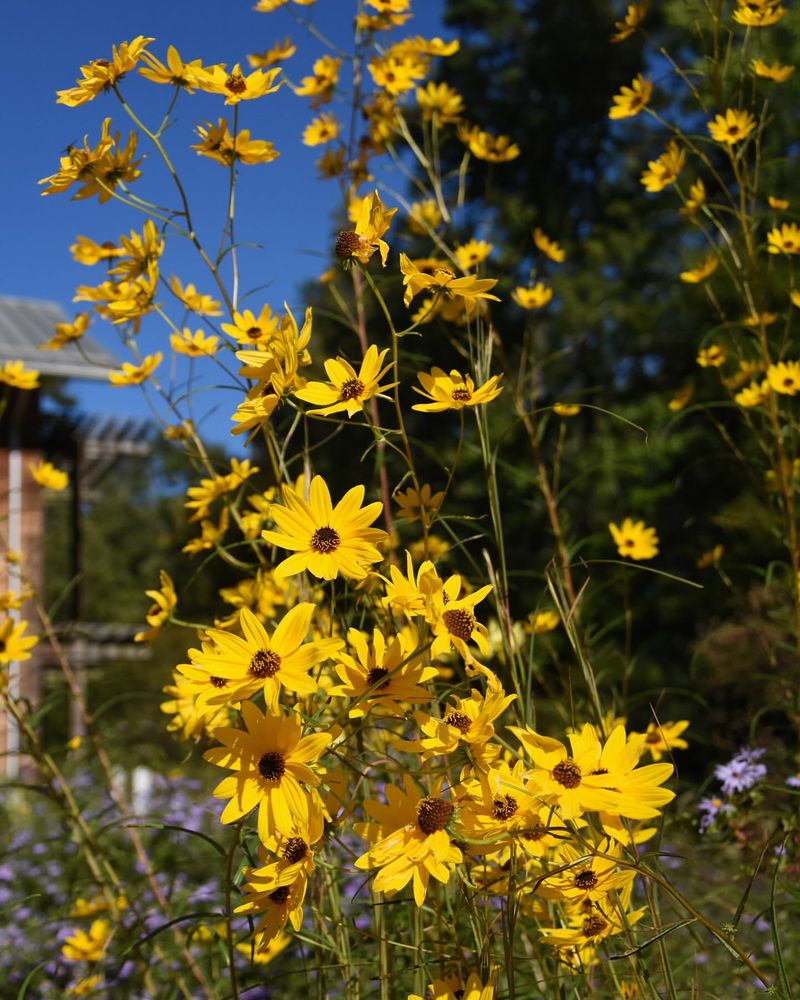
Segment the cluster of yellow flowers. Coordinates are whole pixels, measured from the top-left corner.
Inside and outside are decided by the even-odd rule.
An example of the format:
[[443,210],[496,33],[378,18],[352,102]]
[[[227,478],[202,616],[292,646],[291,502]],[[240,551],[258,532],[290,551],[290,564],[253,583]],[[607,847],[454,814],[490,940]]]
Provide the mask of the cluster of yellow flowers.
[[[354,866],[374,873],[373,891],[394,894],[410,884],[418,907],[425,901],[431,877],[446,885],[461,868],[464,880],[491,897],[509,892],[508,860],[516,857],[516,886],[523,912],[538,919],[544,937],[576,968],[595,961],[598,943],[637,921],[644,911],[630,908],[636,866],[633,848],[655,833],[652,822],[675,794],[662,786],[673,772],[669,762],[639,766],[648,749],[655,758],[686,745],[679,737],[686,723],[652,725],[647,733],[627,733],[620,723],[607,731],[589,723],[570,733],[566,744],[525,727],[510,726],[521,750],[512,753],[495,739],[495,725],[517,696],[505,692],[498,676],[482,662],[489,650],[486,628],[475,613],[493,587],[470,588],[459,574],[443,578],[430,560],[417,565],[407,552],[405,572],[391,562],[380,575],[386,532],[370,526],[381,513],[381,503],[363,505],[364,487],[353,487],[334,506],[326,481],[316,475],[307,490],[283,486],[282,501],[268,504],[263,540],[291,553],[260,578],[225,628],[208,628],[175,675],[174,698],[163,706],[184,738],[205,732],[219,745],[205,752],[206,760],[233,773],[219,783],[214,794],[227,801],[220,821],[235,824],[256,810],[261,865],[246,871],[242,912],[257,916],[256,947],[265,950],[289,922],[298,930],[323,831],[339,839],[352,829],[368,842]],[[322,597],[300,574],[322,581],[351,580],[370,602],[381,625],[369,633],[352,626],[343,638]],[[367,797],[361,821],[350,790],[363,761],[388,749],[404,781],[385,786],[386,801]],[[435,708],[437,680],[451,672],[454,655],[462,664],[470,689]],[[175,604],[171,581],[165,579],[147,622],[157,625]],[[209,485],[190,502],[205,503],[215,491]],[[437,761],[430,781],[409,776],[429,770],[428,761]],[[535,632],[551,626],[538,616]]]
[[[334,252],[360,294],[368,284],[388,321],[390,343],[380,347],[355,320],[361,351],[357,362],[342,352],[323,361],[325,380],[307,378],[313,327],[311,307],[300,320],[263,302],[244,310],[220,278],[225,245],[215,262],[200,247],[187,204],[160,228],[152,221],[111,243],[79,236],[71,251],[78,264],[108,268],[102,284],[79,287],[76,297],[102,318],[135,334],[144,316],[155,312],[168,323],[173,353],[219,366],[235,355],[242,394],[232,417],[234,434],[263,435],[274,485],[259,489],[255,464],[234,459],[221,472],[205,459],[193,422],[181,418],[168,436],[193,441],[207,473],[186,494],[187,517],[201,532],[184,546],[186,555],[217,555],[243,575],[219,591],[226,613],[200,631],[165,691],[168,728],[183,740],[210,740],[204,760],[226,772],[213,793],[225,802],[220,819],[258,839],[235,912],[253,918],[255,952],[270,957],[283,947],[287,923],[298,931],[318,863],[341,864],[337,847],[361,839],[350,870],[370,872],[373,892],[393,895],[409,888],[418,908],[429,898],[430,880],[488,902],[508,899],[570,969],[585,970],[599,961],[599,945],[611,935],[624,934],[644,915],[632,902],[639,853],[674,792],[664,787],[674,768],[660,757],[684,746],[685,722],[652,724],[646,732],[627,731],[623,720],[600,720],[567,731],[566,743],[528,727],[516,693],[506,693],[500,647],[553,632],[561,620],[553,609],[533,610],[524,622],[511,623],[495,582],[474,585],[459,574],[440,571],[451,544],[431,533],[447,504],[453,475],[441,491],[419,481],[404,421],[399,347],[402,337],[436,317],[464,329],[463,366],[418,371],[414,412],[451,415],[460,426],[502,395],[501,375],[491,373],[490,337],[478,336],[500,280],[480,273],[494,247],[476,236],[449,249],[439,229],[453,220],[439,178],[429,173],[429,187],[406,215],[410,231],[433,237],[432,257],[400,256],[391,269],[388,235],[398,209],[386,207],[377,190],[357,194],[372,179],[373,159],[410,137],[409,121],[423,133],[426,150],[451,137],[465,145],[464,157],[502,164],[522,154],[510,137],[484,131],[466,119],[463,97],[449,85],[426,81],[434,59],[457,52],[458,44],[418,37],[379,46],[365,63],[364,134],[346,145],[337,116],[321,109],[302,132],[305,146],[325,146],[318,171],[342,179],[350,227],[338,234]],[[238,125],[238,105],[288,87],[317,110],[333,101],[344,60],[327,53],[295,84],[279,65],[295,53],[290,39],[249,58],[252,71],[184,60],[172,45],[162,63],[148,48],[154,40],[141,36],[86,66],[76,86],[58,94],[72,108],[111,90],[127,110],[119,81],[135,68],[150,83],[220,96],[233,115],[197,126],[196,153],[227,167],[271,162],[279,153]],[[311,452],[303,453],[304,474],[291,481],[293,463],[275,425],[284,417],[335,422],[338,431],[359,418],[374,433],[384,479],[379,502],[355,484],[335,503],[324,477],[312,474]],[[76,197],[125,198],[140,173],[135,131],[124,146],[106,118],[97,144],[70,149],[45,184],[45,195],[77,188]],[[532,232],[535,266],[511,299],[531,314],[552,302],[547,270],[566,261],[566,250],[537,226]],[[192,240],[215,283],[216,298],[160,270],[169,239]],[[410,0],[364,0],[356,30],[381,38],[410,17]],[[152,642],[176,615],[181,595],[164,571],[136,641]],[[658,554],[656,530],[627,518],[610,532],[622,557],[643,561]],[[675,183],[687,154],[673,141],[642,177],[651,192]],[[434,990],[492,1000],[498,969],[434,982]],[[615,98],[611,118],[629,118],[649,107],[654,85],[639,76]],[[68,940],[66,957],[96,959],[108,945],[109,927],[101,920]],[[164,356],[160,350],[109,374],[114,386],[149,382]],[[374,274],[395,274],[411,324],[398,331]],[[393,489],[404,528],[419,526],[400,566],[396,554],[402,546],[387,508],[393,462],[405,463]],[[50,350],[79,339],[88,326],[89,312],[55,330]],[[478,608],[491,593],[509,635],[493,637]],[[647,7],[636,3],[617,26],[617,41],[638,28]],[[376,417],[377,399],[391,401],[397,425],[387,430]],[[185,318],[174,324],[155,295],[170,292]],[[737,119],[725,122],[728,147],[737,122],[744,140],[754,125]],[[564,401],[551,407],[557,417],[573,417],[581,407]],[[37,480],[58,489],[58,470],[38,469]],[[257,11],[270,14],[290,0],[259,0]],[[17,655],[27,639],[10,630],[5,639]],[[778,250],[787,254],[792,233],[780,231]],[[144,132],[160,151],[162,133]],[[185,326],[190,313],[204,326]]]

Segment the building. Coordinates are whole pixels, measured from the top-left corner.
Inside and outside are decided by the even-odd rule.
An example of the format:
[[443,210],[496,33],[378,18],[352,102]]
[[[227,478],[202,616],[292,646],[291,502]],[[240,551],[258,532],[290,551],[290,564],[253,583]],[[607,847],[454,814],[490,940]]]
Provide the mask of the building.
[[[93,488],[112,468],[117,454],[147,454],[147,424],[138,420],[90,417],[72,421],[50,412],[43,404],[47,391],[67,379],[90,379],[106,382],[109,369],[119,368],[119,360],[87,334],[56,351],[40,349],[53,337],[55,324],[68,321],[59,306],[49,302],[0,297],[0,361],[22,361],[26,368],[40,371],[43,388],[25,391],[0,385],[0,592],[41,591],[43,579],[44,512],[43,490],[30,475],[29,466],[45,458],[70,473],[70,488],[62,501],[71,504],[68,536],[54,541],[69,548],[73,577],[70,594],[71,618],[81,620],[81,504],[87,488]],[[133,649],[131,639],[134,627],[85,623],[76,634],[72,671],[77,687],[83,686],[86,666],[109,651],[109,645]],[[37,706],[42,686],[42,672],[54,655],[54,646],[43,640],[33,651],[32,659],[7,665],[9,694]],[[19,769],[19,735],[13,721],[0,711],[0,770],[12,777]],[[41,613],[35,597],[26,601],[21,609],[1,612],[31,622],[31,632],[42,632]],[[73,711],[70,725],[73,735],[82,735],[82,715]]]

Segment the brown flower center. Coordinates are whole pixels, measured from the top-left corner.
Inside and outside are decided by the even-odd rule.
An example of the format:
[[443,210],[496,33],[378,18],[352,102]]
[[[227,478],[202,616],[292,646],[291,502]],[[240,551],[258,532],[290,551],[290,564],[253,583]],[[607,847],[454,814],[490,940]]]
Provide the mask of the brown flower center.
[[281,886],[270,894],[269,898],[279,905],[287,902],[290,892],[290,888],[287,886]]
[[262,649],[255,652],[251,660],[248,673],[254,678],[261,679],[272,677],[279,671],[281,664],[281,657],[273,650],[268,650]]
[[463,386],[452,389],[451,396],[454,401],[463,402],[467,402],[471,400],[472,396],[471,392],[466,387]]
[[370,670],[366,677],[366,682],[369,687],[376,685],[378,690],[382,690],[388,687],[390,682],[384,679],[383,683],[377,683],[388,675],[388,670],[381,667],[375,667]]
[[233,94],[242,94],[247,90],[246,83],[241,74],[237,73],[232,73],[227,78],[224,85],[226,90],[227,90]]
[[469,730],[472,720],[466,714],[458,712],[453,712],[445,717],[445,723],[457,729],[464,734]]
[[211,685],[216,688],[221,689],[227,686],[229,680],[216,676],[211,676],[209,679]]
[[493,814],[496,820],[507,820],[513,817],[518,809],[518,803],[511,795],[506,795],[493,799]]
[[250,339],[255,341],[261,336],[262,332],[260,326],[252,326],[245,331],[245,335]]
[[645,743],[652,744],[658,744],[661,740],[661,734],[659,730],[654,730],[646,734]]
[[273,751],[263,754],[259,760],[258,765],[258,771],[263,778],[268,781],[277,781],[282,777],[286,770],[285,761],[282,754]]
[[417,825],[427,836],[445,828],[454,811],[454,806],[449,802],[437,797],[426,797],[420,800],[417,809]]
[[564,787],[568,789],[576,788],[580,785],[582,777],[582,773],[580,768],[574,760],[570,758],[566,758],[558,763],[551,772],[552,778]]
[[598,914],[593,914],[584,919],[582,927],[583,934],[588,938],[596,936],[603,932],[608,925],[606,920]]
[[336,530],[328,526],[324,526],[317,529],[311,539],[310,546],[313,551],[322,554],[327,554],[336,550],[339,546],[341,542],[340,536]]
[[443,612],[442,619],[449,633],[454,636],[464,641],[469,640],[477,623],[476,619],[472,613],[466,609],[451,609]]
[[349,258],[359,250],[361,246],[361,237],[353,231],[345,230],[339,232],[335,245],[335,255],[341,258]]
[[355,378],[344,382],[340,388],[340,399],[343,401],[348,401],[353,399],[357,399],[364,393],[365,389],[364,383],[359,379]]
[[598,883],[598,877],[592,869],[583,869],[574,875],[574,883],[575,887],[581,890],[588,891],[594,888]]
[[282,853],[284,858],[292,864],[302,861],[307,856],[308,850],[308,846],[302,837],[290,837],[284,844]]

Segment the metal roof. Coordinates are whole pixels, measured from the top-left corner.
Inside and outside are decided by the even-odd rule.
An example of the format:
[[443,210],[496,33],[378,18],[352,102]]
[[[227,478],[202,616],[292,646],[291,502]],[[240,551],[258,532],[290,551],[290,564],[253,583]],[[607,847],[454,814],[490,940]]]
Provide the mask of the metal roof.
[[102,380],[106,380],[109,369],[119,369],[119,359],[87,334],[57,351],[36,349],[53,337],[55,324],[69,320],[57,304],[45,301],[4,297],[0,297],[0,361],[18,360],[48,376]]

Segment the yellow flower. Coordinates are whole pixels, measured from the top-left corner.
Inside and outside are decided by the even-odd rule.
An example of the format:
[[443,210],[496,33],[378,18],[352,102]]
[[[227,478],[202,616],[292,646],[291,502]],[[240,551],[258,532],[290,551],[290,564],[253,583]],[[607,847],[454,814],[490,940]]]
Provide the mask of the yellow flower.
[[442,412],[448,410],[459,410],[467,406],[481,405],[495,399],[503,390],[498,384],[502,376],[491,376],[483,385],[476,389],[474,382],[469,374],[463,376],[454,369],[448,374],[438,367],[433,367],[430,373],[419,372],[417,376],[422,388],[413,387],[414,391],[432,401],[427,403],[419,403],[412,406],[414,410],[425,412]]
[[786,210],[790,207],[790,203],[788,199],[778,198],[771,195],[768,198],[768,203],[771,208],[778,211],[782,211]]
[[587,722],[580,730],[569,734],[570,751],[559,741],[527,729],[507,727],[514,733],[533,762],[534,776],[540,778],[542,802],[553,804],[562,820],[572,819],[586,811],[599,811],[603,815],[642,819],[658,816],[660,808],[674,798],[674,792],[660,787],[673,773],[672,764],[654,764],[637,767],[643,751],[644,735],[634,734],[627,736],[623,725],[616,726],[605,743],[601,745],[596,728]]
[[458,137],[469,149],[473,156],[478,159],[494,163],[511,161],[521,155],[521,148],[507,135],[496,135],[483,131],[477,126],[470,127],[463,125],[458,128]]
[[528,310],[540,309],[547,305],[553,298],[553,289],[545,285],[541,282],[537,282],[532,288],[516,287],[511,296],[513,300],[522,308]]
[[60,157],[60,166],[56,174],[42,179],[39,183],[48,185],[41,194],[46,195],[65,192],[74,184],[82,184],[74,199],[79,200],[97,195],[100,203],[108,202],[119,182],[130,184],[142,174],[138,167],[140,160],[134,160],[138,140],[137,133],[130,132],[126,147],[119,146],[120,138],[118,131],[112,138],[109,134],[111,119],[106,117],[101,126],[101,136],[96,146],[90,146],[88,136],[84,137],[84,147],[70,147],[65,156]]
[[533,237],[535,245],[542,253],[552,261],[556,263],[560,263],[564,261],[566,257],[566,253],[556,241],[552,240],[537,226],[533,231]]
[[756,128],[757,122],[750,112],[738,109],[729,109],[722,115],[716,115],[714,121],[706,123],[711,136],[715,141],[731,146],[743,140]]
[[454,812],[454,805],[449,799],[440,797],[441,781],[437,782],[430,795],[421,795],[409,775],[404,775],[403,790],[389,782],[385,787],[386,805],[370,799],[365,802],[365,809],[374,822],[355,824],[355,831],[372,842],[370,848],[355,861],[355,866],[363,870],[380,869],[373,882],[373,891],[393,895],[412,881],[414,899],[418,908],[424,904],[430,876],[445,884],[451,877],[454,866],[463,860],[462,852],[451,841],[446,828]]
[[380,386],[380,380],[392,366],[388,365],[381,367],[389,348],[379,351],[371,344],[364,357],[358,372],[343,358],[325,360],[324,366],[331,384],[310,381],[295,392],[297,398],[314,405],[314,409],[308,412],[327,415],[343,411],[350,417],[362,411],[364,403],[369,399],[391,388],[395,383]]
[[38,346],[38,350],[58,350],[66,344],[81,338],[89,325],[90,319],[89,312],[77,313],[72,323],[56,323],[54,327],[54,336],[45,343]]
[[31,390],[39,388],[39,377],[40,373],[36,370],[26,369],[22,361],[5,361],[0,372],[0,383],[4,383],[14,388],[24,390]]
[[408,221],[410,230],[419,235],[424,235],[436,229],[442,221],[442,214],[435,199],[425,199],[419,202],[412,203],[409,210]]
[[713,252],[705,257],[701,263],[694,268],[686,271],[681,272],[679,276],[681,280],[686,283],[696,284],[705,281],[712,274],[716,271],[719,263],[719,257]]
[[241,942],[236,945],[236,949],[247,957],[250,962],[255,965],[266,965],[273,961],[293,940],[292,936],[284,931],[280,931],[278,935],[264,942],[260,937],[255,938],[253,944]]
[[288,37],[281,42],[277,42],[270,48],[261,53],[255,54],[248,54],[247,59],[251,68],[255,68],[266,69],[293,56],[297,50],[292,40]]
[[649,0],[640,0],[640,2],[629,4],[624,18],[614,23],[615,33],[611,38],[611,43],[616,43],[626,39],[635,32],[638,27],[642,24],[646,16],[649,6]]
[[188,328],[184,328],[181,333],[172,333],[170,337],[170,343],[173,350],[177,353],[193,357],[209,356],[213,357],[216,352],[219,339],[217,336],[207,335],[201,328],[193,332]]
[[769,397],[770,391],[770,383],[766,380],[761,381],[755,380],[746,387],[735,394],[734,399],[737,404],[743,408],[752,408],[760,405],[766,401]]
[[767,234],[768,252],[772,254],[784,253],[789,254],[795,254],[800,253],[800,227],[795,223],[786,223],[774,228]]
[[431,658],[450,653],[453,648],[470,664],[473,658],[467,647],[467,642],[475,642],[484,656],[488,654],[487,628],[475,618],[474,609],[492,590],[492,585],[486,585],[470,593],[461,595],[462,579],[457,573],[445,580],[442,586],[434,589],[427,603],[425,616],[435,637],[430,650]]
[[416,98],[424,120],[429,121],[433,119],[440,124],[454,123],[459,120],[464,111],[463,97],[456,90],[445,83],[436,83],[430,80],[424,88],[416,88]]
[[121,371],[112,371],[108,373],[109,382],[113,385],[118,386],[140,384],[150,377],[152,373],[162,361],[163,356],[160,351],[154,354],[145,356],[138,366],[123,361]]
[[209,704],[236,703],[249,699],[259,692],[263,693],[265,706],[270,715],[279,714],[279,697],[283,687],[300,697],[316,693],[318,682],[307,673],[343,646],[341,640],[333,638],[312,642],[305,642],[316,606],[309,602],[297,604],[285,614],[271,636],[248,607],[240,608],[238,621],[244,638],[219,629],[207,629],[207,641],[213,644],[210,652],[203,651],[189,656],[195,665],[208,671],[214,684],[198,697],[198,706]]
[[190,310],[200,316],[222,316],[222,310],[219,303],[209,295],[201,295],[193,285],[189,284],[184,287],[179,278],[174,277],[169,279],[169,286],[177,299]]
[[168,620],[172,611],[177,606],[177,596],[174,584],[169,574],[164,570],[160,570],[160,589],[146,590],[146,596],[150,597],[153,603],[145,616],[146,623],[151,627],[145,631],[137,633],[134,637],[135,642],[149,642],[156,638],[160,633],[163,626]]
[[613,523],[609,523],[609,528],[620,555],[635,560],[644,560],[654,558],[659,552],[658,546],[659,541],[654,528],[645,526],[644,521],[634,521],[630,518],[625,518],[620,527]]
[[112,935],[112,928],[109,922],[101,918],[92,922],[88,933],[80,929],[75,929],[74,933],[65,939],[61,951],[62,956],[68,961],[73,962],[88,961],[93,962],[101,960]]
[[546,634],[556,629],[560,624],[560,616],[554,611],[550,610],[546,610],[530,614],[528,621],[528,628],[534,634]]
[[382,512],[382,503],[374,502],[361,509],[365,491],[364,486],[356,486],[349,490],[338,504],[333,508],[328,488],[321,476],[315,476],[310,484],[309,503],[298,492],[285,484],[282,489],[284,506],[274,504],[269,511],[280,531],[263,531],[262,537],[272,544],[293,550],[293,554],[274,567],[273,574],[279,579],[307,570],[315,577],[326,580],[335,579],[340,573],[353,579],[365,579],[371,564],[382,560],[381,552],[374,546],[388,537],[383,530],[368,527]]
[[612,96],[613,105],[609,111],[608,117],[615,120],[635,116],[649,103],[652,93],[652,81],[644,79],[639,73],[632,82],[630,87],[623,86],[619,94]]
[[408,996],[408,1000],[494,1000],[495,993],[494,976],[490,982],[485,985],[477,972],[471,972],[465,981],[459,976],[451,976],[440,979],[435,979],[428,987],[425,999],[413,993]]
[[92,100],[100,93],[109,89],[127,72],[131,70],[144,55],[146,46],[155,39],[138,36],[130,42],[124,42],[118,46],[113,46],[111,60],[97,59],[81,67],[82,77],[76,81],[77,86],[57,92],[57,103],[63,104],[69,107],[76,107]]
[[724,347],[718,344],[711,344],[709,347],[700,349],[696,360],[698,365],[702,367],[720,367],[724,364],[727,357],[727,353]]
[[344,230],[339,233],[335,247],[336,255],[342,259],[354,259],[363,264],[367,264],[376,250],[380,253],[382,266],[386,265],[389,248],[387,243],[382,238],[385,234],[397,209],[385,209],[377,190],[371,195],[358,200],[351,208],[356,220],[354,230]]
[[[253,947],[256,954],[269,953],[271,945],[283,935],[286,922],[290,921],[294,929],[299,931],[302,925],[303,913],[302,905],[305,897],[309,874],[314,870],[313,853],[302,835],[285,838],[282,857],[278,861],[265,864],[259,868],[245,869],[243,889],[246,901],[235,909],[235,913],[258,914],[260,918],[253,931]],[[261,849],[261,860],[266,861],[266,853]]]
[[404,493],[399,491],[395,493],[393,497],[400,509],[400,515],[410,523],[423,518],[430,525],[430,516],[438,511],[445,496],[443,491],[432,493],[430,484],[426,483],[421,486],[419,493],[415,488],[410,488]]
[[667,722],[660,724],[653,722],[649,723],[644,740],[644,750],[649,751],[654,761],[659,761],[663,755],[671,754],[674,749],[688,749],[688,744],[684,739],[680,738],[682,733],[688,728],[689,722],[685,720],[677,722]]
[[197,125],[196,130],[202,141],[192,146],[198,154],[214,160],[224,166],[229,166],[235,161],[250,165],[273,162],[280,154],[270,141],[251,139],[249,129],[240,129],[235,138],[230,133],[227,121],[220,117],[216,126],[207,121],[205,126]]
[[800,361],[788,361],[769,365],[766,374],[769,385],[776,393],[794,396],[800,389]]
[[69,475],[48,462],[41,460],[37,463],[29,463],[29,469],[34,480],[43,487],[56,491],[64,490],[69,485]]
[[125,280],[118,282],[108,280],[97,286],[79,286],[73,301],[89,301],[95,303],[94,308],[97,313],[114,324],[133,322],[134,328],[138,332],[141,318],[155,307],[154,299],[158,281],[158,269],[155,262],[150,262],[148,274],[139,276],[132,281]]
[[488,293],[497,283],[498,279],[488,279],[471,276],[457,277],[453,271],[444,266],[438,267],[430,274],[423,271],[402,252],[400,258],[400,267],[403,274],[403,283],[405,287],[404,304],[409,306],[414,297],[423,290],[428,290],[447,297],[458,296],[468,299],[488,299],[499,301],[498,297]]
[[336,116],[328,112],[323,112],[316,118],[303,131],[302,141],[304,145],[311,147],[324,144],[333,140],[339,135],[341,126]]
[[130,280],[149,273],[163,252],[165,244],[152,220],[148,219],[145,223],[141,235],[134,230],[130,232],[130,237],[120,236],[120,243],[124,256],[114,267],[109,269],[109,274],[118,275]]
[[560,417],[567,418],[577,415],[580,411],[580,406],[577,404],[556,402],[552,407],[553,412]]
[[77,235],[75,244],[70,245],[70,251],[75,261],[86,266],[91,266],[102,260],[108,260],[122,256],[124,252],[122,248],[110,241],[99,244],[86,236]]
[[681,214],[688,216],[695,214],[705,202],[706,198],[706,191],[704,183],[699,177],[696,182],[690,186],[689,195],[681,209]]
[[404,52],[394,49],[390,49],[382,55],[373,57],[367,65],[375,86],[394,96],[401,94],[413,89],[417,81],[421,79],[426,75],[428,67],[428,61],[415,52]]
[[167,65],[161,62],[149,52],[143,52],[142,57],[147,66],[139,69],[137,73],[155,83],[170,85],[184,89],[187,93],[192,94],[194,88],[198,86],[197,79],[198,71],[203,71],[203,67],[199,58],[186,64],[181,58],[175,46],[169,45],[167,52]]
[[279,327],[280,318],[277,314],[273,314],[270,305],[264,304],[257,318],[253,312],[245,309],[243,313],[233,312],[233,323],[222,323],[221,327],[224,332],[240,343],[261,348],[267,348],[275,338]]
[[258,806],[258,832],[260,840],[265,841],[279,832],[291,837],[298,826],[307,826],[313,814],[319,810],[319,806],[307,789],[319,785],[319,778],[312,767],[334,738],[331,733],[302,734],[302,723],[298,714],[265,715],[250,701],[245,701],[241,708],[245,730],[224,726],[215,730],[214,737],[222,746],[208,750],[203,757],[211,763],[231,770],[235,773],[223,779],[213,791],[215,797],[229,800],[220,817],[222,824],[235,823]]
[[694,393],[694,385],[690,382],[679,389],[668,403],[668,409],[672,412],[678,412],[686,407],[693,397]]
[[[289,0],[258,0],[253,9],[258,12],[270,13],[289,2]],[[292,2],[300,6],[309,6],[315,2],[315,0],[292,0]]]
[[655,160],[648,162],[648,168],[642,173],[640,181],[647,191],[653,193],[658,192],[676,181],[679,174],[685,163],[686,155],[685,150],[678,146],[676,142],[670,141],[664,153]]
[[465,244],[455,246],[454,251],[459,268],[465,272],[471,270],[479,265],[488,258],[493,249],[493,245],[485,241],[480,241],[472,239]]
[[753,59],[750,64],[752,69],[757,76],[766,79],[779,83],[786,82],[794,71],[795,67],[791,65],[783,65],[777,62],[769,65],[760,59]]
[[325,54],[313,63],[313,75],[302,78],[301,85],[295,88],[295,93],[301,96],[309,96],[313,98],[310,106],[315,107],[331,100],[335,88],[338,81],[341,59],[336,58]]
[[16,622],[11,618],[7,618],[0,625],[0,664],[30,659],[30,650],[39,642],[36,636],[24,635],[28,623],[24,620]]
[[204,91],[225,96],[225,105],[235,105],[242,101],[256,99],[278,90],[283,81],[274,82],[281,72],[279,66],[265,71],[258,68],[245,77],[242,73],[240,64],[237,63],[229,73],[225,65],[218,65],[197,70],[195,74],[195,86]]
[[711,549],[701,554],[696,563],[698,569],[706,569],[712,566],[718,565],[724,553],[724,545],[718,544]]
[[787,10],[779,5],[780,0],[736,0],[738,7],[733,13],[734,20],[743,25],[754,28],[759,28],[773,25],[782,19]]
[[368,644],[367,637],[356,628],[348,630],[348,644],[355,656],[340,651],[334,654],[340,685],[331,688],[328,693],[334,697],[347,697],[351,699],[349,718],[360,718],[376,708],[378,715],[404,716],[409,703],[429,702],[433,697],[433,693],[420,686],[438,675],[438,667],[426,665],[426,657],[413,655],[417,644],[416,630],[406,630],[397,635],[386,636],[377,628],[373,629],[372,642]]
[[201,707],[197,705],[196,686],[178,673],[173,673],[174,685],[166,685],[162,691],[171,698],[160,704],[160,711],[172,717],[167,724],[167,731],[175,734],[177,739],[184,742],[190,739],[198,740],[202,737],[212,735],[215,729],[229,722],[227,708],[214,705]]

